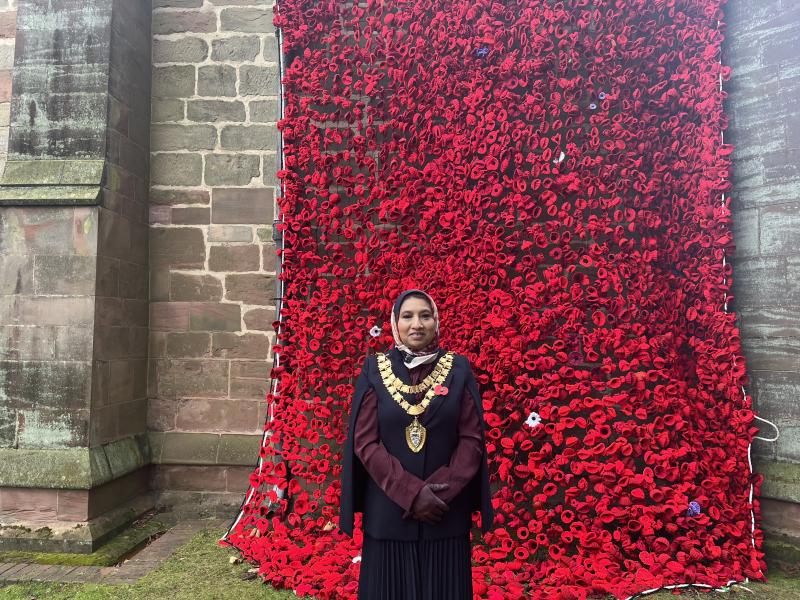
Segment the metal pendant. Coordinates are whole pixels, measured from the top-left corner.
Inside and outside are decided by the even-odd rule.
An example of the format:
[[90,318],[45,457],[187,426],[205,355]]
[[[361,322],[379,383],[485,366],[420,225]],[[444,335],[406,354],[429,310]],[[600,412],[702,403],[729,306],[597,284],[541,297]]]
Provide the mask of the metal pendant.
[[418,420],[416,416],[415,417],[411,424],[405,428],[407,444],[412,452],[419,452],[424,446],[426,439],[426,429]]

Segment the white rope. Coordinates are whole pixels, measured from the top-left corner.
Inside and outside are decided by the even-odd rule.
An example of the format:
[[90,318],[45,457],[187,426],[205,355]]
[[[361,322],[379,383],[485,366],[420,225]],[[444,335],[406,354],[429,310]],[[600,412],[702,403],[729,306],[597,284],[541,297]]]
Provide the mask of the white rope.
[[[282,270],[285,245],[285,235],[280,234],[281,252],[276,262],[276,286],[277,296],[275,300],[278,325],[276,335],[281,332],[282,314],[282,306],[284,285],[282,280],[279,276]],[[285,110],[283,76],[284,76],[282,28],[278,28],[278,47],[279,81],[280,87],[278,100],[279,106],[279,118],[283,119]],[[272,433],[269,426],[274,420],[274,399],[278,391],[279,378],[271,378],[271,395],[272,399],[269,404],[266,422],[261,442],[261,447],[265,446]],[[255,493],[255,487],[251,486],[238,514],[234,520],[220,540],[224,540],[244,516],[244,508],[250,501]],[[278,154],[278,167],[281,171],[284,166],[284,140],[282,131],[278,129],[280,150]],[[273,241],[275,238],[275,224],[285,222],[277,201],[275,203],[276,217],[273,221]],[[256,473],[261,475],[265,461],[263,456],[259,455]],[[277,484],[272,487],[278,498],[283,498],[285,492]],[[273,353],[274,367],[278,367],[280,363],[280,353]],[[277,189],[279,198],[284,197],[283,179]],[[272,503],[267,506],[271,507]]]

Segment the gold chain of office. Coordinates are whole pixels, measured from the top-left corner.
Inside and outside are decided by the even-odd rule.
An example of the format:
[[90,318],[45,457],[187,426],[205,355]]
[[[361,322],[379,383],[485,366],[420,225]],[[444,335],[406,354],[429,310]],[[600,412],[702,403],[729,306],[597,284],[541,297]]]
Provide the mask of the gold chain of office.
[[[383,353],[377,355],[377,362],[382,381],[387,390],[396,402],[410,415],[414,417],[412,422],[405,429],[406,442],[410,450],[416,453],[421,451],[425,444],[427,436],[427,429],[418,421],[418,416],[424,413],[431,401],[436,395],[437,388],[444,383],[452,368],[454,357],[453,352],[448,352],[440,357],[431,374],[420,383],[415,385],[404,384],[394,373],[389,360]],[[415,394],[427,389],[423,399],[419,404],[413,405],[403,398],[403,394]]]
[[[382,353],[377,355],[377,364],[383,384],[398,404],[410,415],[415,416],[423,413],[435,395],[436,386],[443,384],[452,368],[454,357],[453,352],[447,352],[439,358],[432,372],[421,383],[414,385],[409,385],[402,382],[394,373],[389,359]],[[413,405],[403,398],[403,394],[416,394],[424,391],[428,391],[420,403]]]

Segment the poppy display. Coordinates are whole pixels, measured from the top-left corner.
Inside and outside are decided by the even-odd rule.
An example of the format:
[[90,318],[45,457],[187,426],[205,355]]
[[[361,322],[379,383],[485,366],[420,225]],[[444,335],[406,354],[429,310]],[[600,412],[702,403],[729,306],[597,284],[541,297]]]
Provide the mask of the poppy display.
[[496,523],[473,547],[473,588],[481,598],[585,598],[610,594],[621,597],[668,585],[698,583],[718,587],[746,579],[764,579],[759,497],[761,478],[749,469],[748,447],[757,431],[735,315],[727,310],[731,286],[730,146],[721,142],[726,123],[722,85],[731,73],[720,61],[724,0],[392,0],[279,0],[273,23],[282,30],[284,114],[278,125],[283,137],[284,168],[278,171],[283,299],[269,414],[273,415],[239,515],[223,541],[257,564],[263,581],[299,594],[340,600],[356,597],[362,540],[358,519],[353,540],[337,530],[341,455],[354,380],[367,353],[384,352],[393,343],[387,320],[393,298],[406,288],[421,287],[436,295],[443,326],[442,347],[468,356],[481,388]]

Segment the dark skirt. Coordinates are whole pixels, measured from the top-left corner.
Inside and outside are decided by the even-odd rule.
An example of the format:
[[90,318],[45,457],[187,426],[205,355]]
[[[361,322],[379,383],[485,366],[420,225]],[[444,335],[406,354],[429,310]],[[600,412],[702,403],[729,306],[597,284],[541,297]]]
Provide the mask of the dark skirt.
[[432,540],[404,541],[380,540],[364,535],[360,570],[358,600],[472,600],[471,548],[469,534],[458,537]]

